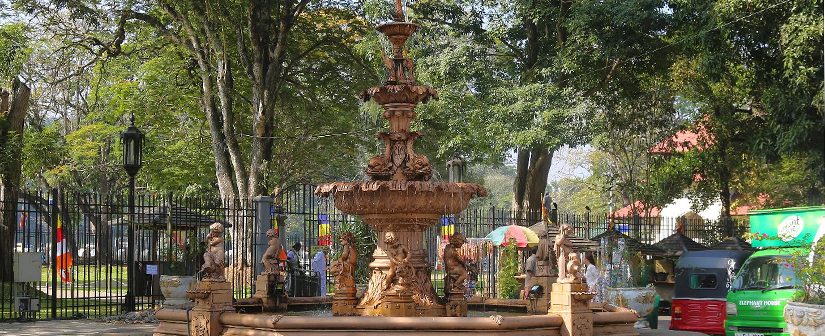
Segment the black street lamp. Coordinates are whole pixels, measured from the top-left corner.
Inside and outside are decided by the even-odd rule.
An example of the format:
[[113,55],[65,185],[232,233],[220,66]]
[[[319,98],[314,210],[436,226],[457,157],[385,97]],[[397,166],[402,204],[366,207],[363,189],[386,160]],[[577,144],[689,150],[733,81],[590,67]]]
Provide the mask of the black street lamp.
[[125,301],[125,310],[128,312],[135,311],[135,266],[134,246],[135,240],[134,220],[135,212],[135,177],[139,170],[142,164],[142,151],[144,136],[142,132],[134,126],[134,114],[132,113],[130,117],[130,126],[121,135],[121,141],[123,148],[123,166],[129,176],[128,204],[128,208],[130,220],[128,225],[127,248],[127,291]]

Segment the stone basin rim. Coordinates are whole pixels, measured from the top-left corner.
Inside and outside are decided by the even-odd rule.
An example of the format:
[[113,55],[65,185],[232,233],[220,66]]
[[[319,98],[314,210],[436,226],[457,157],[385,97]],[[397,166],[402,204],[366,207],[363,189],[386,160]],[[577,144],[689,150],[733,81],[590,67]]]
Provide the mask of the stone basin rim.
[[335,182],[325,183],[317,186],[315,190],[315,194],[322,197],[327,197],[337,192],[368,192],[389,191],[396,191],[429,192],[455,194],[464,194],[470,197],[483,197],[487,196],[487,192],[485,188],[478,184],[472,183],[450,182],[415,181],[357,181],[353,182]]

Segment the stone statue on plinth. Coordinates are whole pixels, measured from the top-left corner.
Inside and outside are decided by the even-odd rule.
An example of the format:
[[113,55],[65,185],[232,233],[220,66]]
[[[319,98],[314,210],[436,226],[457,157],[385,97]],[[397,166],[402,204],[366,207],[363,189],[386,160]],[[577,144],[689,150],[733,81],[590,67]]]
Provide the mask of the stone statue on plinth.
[[[557,283],[581,283],[581,276],[578,272],[570,273],[568,271],[572,265],[567,265],[571,260],[571,255],[574,255],[573,249],[573,245],[569,237],[572,232],[572,226],[566,223],[561,225],[559,232],[555,239],[554,246],[554,252],[557,257],[558,276]],[[577,255],[575,258],[578,259]]]
[[536,275],[541,276],[547,276],[551,275],[552,261],[552,252],[550,249],[549,230],[545,230],[539,233],[539,243],[537,247],[536,256]]
[[354,246],[354,239],[352,234],[348,232],[343,234],[340,240],[342,252],[338,260],[331,265],[330,270],[335,276],[335,290],[336,294],[341,293],[355,293],[355,282],[354,275],[357,262],[357,252]]
[[279,262],[278,258],[279,254],[282,249],[280,242],[275,234],[275,229],[269,229],[266,233],[267,238],[269,239],[267,248],[262,257],[261,263],[263,264],[263,274],[280,274],[279,266]]
[[207,249],[203,256],[204,258],[204,263],[201,269],[203,281],[212,281],[221,282],[226,281],[224,273],[225,263],[225,257],[223,233],[224,229],[222,223],[213,223],[210,227],[210,233],[206,236]]
[[446,303],[445,307],[447,316],[467,316],[467,305],[465,296],[466,288],[466,283],[468,276],[468,265],[458,252],[465,242],[464,236],[459,233],[455,233],[450,237],[449,242],[444,251],[444,259],[446,275],[444,281],[444,288],[446,299]]
[[445,248],[443,256],[444,260],[446,273],[444,290],[446,294],[453,293],[459,293],[463,296],[465,292],[466,288],[465,284],[468,277],[468,265],[459,254],[458,251],[466,241],[463,235],[459,233],[455,233],[449,238],[449,243]]

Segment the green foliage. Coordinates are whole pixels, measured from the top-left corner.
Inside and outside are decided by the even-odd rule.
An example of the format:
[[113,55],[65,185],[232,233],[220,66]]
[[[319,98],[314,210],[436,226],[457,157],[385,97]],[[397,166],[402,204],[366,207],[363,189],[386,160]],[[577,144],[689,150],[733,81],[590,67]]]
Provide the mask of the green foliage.
[[162,256],[172,257],[166,262],[168,262],[164,271],[164,275],[171,275],[194,276],[199,270],[202,263],[202,257],[206,250],[206,244],[198,241],[197,230],[189,230],[184,233],[185,242],[182,246],[175,242],[171,242],[171,245],[160,251]]
[[0,24],[0,87],[7,87],[12,78],[19,75],[25,63],[28,59],[31,53],[30,40],[26,35],[30,29],[23,23],[7,23],[5,24]]
[[517,245],[513,239],[511,239],[510,243],[501,249],[501,254],[499,260],[500,264],[498,272],[496,276],[498,287],[497,292],[499,297],[502,298],[512,299],[517,298],[521,288],[518,281],[515,277],[518,273],[518,256]]
[[[355,245],[358,255],[355,273],[355,279],[356,283],[363,284],[369,282],[370,274],[369,263],[372,262],[372,256],[377,244],[376,232],[371,229],[368,225],[359,219],[351,221],[346,221],[334,227],[334,237],[341,237],[344,233],[351,232],[355,240]],[[341,251],[340,249],[333,253],[332,260],[336,260],[340,257]]]
[[792,260],[795,275],[800,281],[799,288],[800,290],[794,295],[793,300],[798,302],[821,305],[825,305],[825,273],[822,272],[825,267],[825,242],[821,239],[809,249],[805,249],[805,253],[799,253]]

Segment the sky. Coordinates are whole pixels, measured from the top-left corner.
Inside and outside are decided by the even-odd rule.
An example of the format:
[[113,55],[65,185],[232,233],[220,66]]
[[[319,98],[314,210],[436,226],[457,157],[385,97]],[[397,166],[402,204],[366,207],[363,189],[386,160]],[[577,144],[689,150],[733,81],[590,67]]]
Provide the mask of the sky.
[[[594,147],[587,145],[572,148],[568,146],[564,146],[555,152],[548,176],[548,183],[570,177],[576,177],[585,178],[591,175],[591,172],[588,160],[588,156],[594,151]],[[506,164],[511,165],[515,165],[516,159],[516,154],[514,150],[507,156]]]

